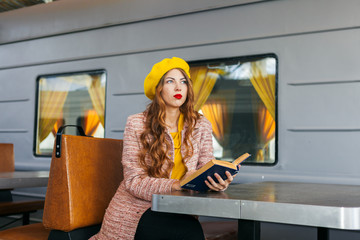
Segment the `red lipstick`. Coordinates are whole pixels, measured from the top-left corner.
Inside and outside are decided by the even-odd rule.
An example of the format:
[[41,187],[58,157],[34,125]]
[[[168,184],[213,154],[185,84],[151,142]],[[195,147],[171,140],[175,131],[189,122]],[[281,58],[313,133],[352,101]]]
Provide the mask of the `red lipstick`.
[[182,95],[181,94],[177,94],[173,96],[176,98],[179,99],[183,98],[182,97]]

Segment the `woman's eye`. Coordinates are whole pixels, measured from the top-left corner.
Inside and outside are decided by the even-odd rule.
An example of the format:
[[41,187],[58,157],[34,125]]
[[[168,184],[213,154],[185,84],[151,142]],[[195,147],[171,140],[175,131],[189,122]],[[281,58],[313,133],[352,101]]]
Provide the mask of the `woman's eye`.
[[167,80],[166,83],[173,83],[173,80]]
[[183,84],[187,84],[187,82],[188,81],[184,80],[180,82]]

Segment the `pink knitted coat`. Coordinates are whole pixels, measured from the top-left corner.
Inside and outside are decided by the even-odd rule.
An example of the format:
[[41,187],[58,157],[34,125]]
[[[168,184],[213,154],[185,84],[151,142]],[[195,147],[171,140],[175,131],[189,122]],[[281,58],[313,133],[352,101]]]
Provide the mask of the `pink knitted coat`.
[[[124,135],[124,145],[122,161],[124,169],[124,178],[108,207],[105,214],[100,232],[89,240],[108,240],[112,239],[133,240],[138,223],[142,215],[151,205],[152,194],[161,194],[171,192],[171,185],[177,180],[164,178],[156,178],[147,176],[145,172],[140,166],[138,160],[138,155],[141,147],[140,140],[140,136],[145,128],[145,117],[143,112],[129,117],[126,124]],[[193,156],[185,161],[188,171],[197,169],[206,164],[209,160],[213,159],[212,132],[212,128],[211,124],[206,118],[202,116],[197,123],[190,139],[194,147]],[[171,136],[168,132],[165,137],[173,145],[168,155],[174,158],[174,144]],[[184,132],[188,129],[185,124],[182,134],[182,142],[184,137]],[[181,152],[183,156],[185,149],[182,144]]]

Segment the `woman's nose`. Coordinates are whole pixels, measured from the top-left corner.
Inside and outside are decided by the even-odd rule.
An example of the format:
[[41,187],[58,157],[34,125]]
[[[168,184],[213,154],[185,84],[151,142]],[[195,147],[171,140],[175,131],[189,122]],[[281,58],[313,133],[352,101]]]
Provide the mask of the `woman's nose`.
[[180,83],[176,83],[175,86],[175,91],[181,91],[181,87]]

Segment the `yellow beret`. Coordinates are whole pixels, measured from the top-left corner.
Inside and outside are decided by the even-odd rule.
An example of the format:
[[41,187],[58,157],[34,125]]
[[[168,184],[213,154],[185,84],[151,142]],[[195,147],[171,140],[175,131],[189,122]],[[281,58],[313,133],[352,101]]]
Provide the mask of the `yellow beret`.
[[166,58],[156,64],[155,63],[150,72],[145,79],[144,84],[144,90],[145,94],[149,99],[153,100],[155,96],[155,91],[156,87],[160,81],[160,80],[168,71],[172,69],[177,68],[183,69],[190,79],[190,71],[189,73],[190,68],[186,61],[180,58],[174,57],[172,58]]

